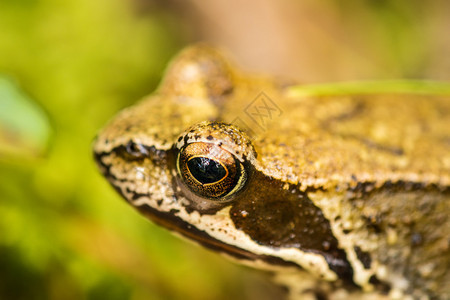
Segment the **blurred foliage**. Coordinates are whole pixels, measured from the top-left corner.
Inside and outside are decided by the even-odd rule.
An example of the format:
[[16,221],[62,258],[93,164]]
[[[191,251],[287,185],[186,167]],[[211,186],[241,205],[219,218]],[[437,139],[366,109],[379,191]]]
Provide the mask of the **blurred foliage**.
[[348,0],[344,1],[324,0],[290,0],[284,1],[262,0],[250,0],[243,3],[239,0],[217,1],[187,0],[170,0],[166,2],[177,4],[174,8],[186,23],[195,27],[194,31],[201,40],[211,41],[224,47],[233,54],[240,66],[284,77],[294,78],[303,83],[322,83],[353,80],[394,79],[404,78],[415,79],[450,80],[450,36],[446,31],[450,26],[450,2],[446,0],[423,1],[419,0]]
[[[66,0],[2,0],[0,4],[0,290],[0,299],[267,299],[271,297],[270,290],[260,288],[264,281],[250,273],[243,277],[242,270],[211,253],[180,241],[144,219],[121,199],[98,173],[91,156],[91,142],[98,130],[117,112],[153,90],[159,81],[166,63],[180,47],[184,39],[177,15],[171,7],[155,1],[135,0]],[[388,21],[380,32],[390,31],[393,42],[402,37],[396,57],[407,59],[402,53],[414,51],[405,31],[405,23],[398,20],[384,1],[372,1],[376,13]],[[359,15],[350,7],[342,7],[346,11]]]

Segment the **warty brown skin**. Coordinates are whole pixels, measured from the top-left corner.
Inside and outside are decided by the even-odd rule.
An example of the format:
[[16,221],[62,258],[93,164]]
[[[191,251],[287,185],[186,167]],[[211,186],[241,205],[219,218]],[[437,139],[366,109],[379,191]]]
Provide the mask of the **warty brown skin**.
[[[283,272],[305,274],[309,272],[315,278],[307,288],[313,294],[338,299],[338,294],[357,299],[368,295],[382,299],[400,297],[449,299],[450,229],[449,212],[450,190],[450,97],[425,93],[353,94],[334,96],[295,96],[290,85],[269,78],[243,75],[234,69],[214,50],[204,46],[195,46],[186,49],[172,62],[161,85],[155,93],[134,106],[123,111],[98,135],[94,147],[95,156],[102,172],[113,186],[133,205],[152,220],[172,230],[177,231],[211,249],[228,254],[248,264]],[[245,177],[233,193],[225,199],[205,199],[195,194],[183,182],[176,165],[178,153],[190,143],[210,143],[231,153],[242,168]],[[292,282],[285,281],[295,291]]]

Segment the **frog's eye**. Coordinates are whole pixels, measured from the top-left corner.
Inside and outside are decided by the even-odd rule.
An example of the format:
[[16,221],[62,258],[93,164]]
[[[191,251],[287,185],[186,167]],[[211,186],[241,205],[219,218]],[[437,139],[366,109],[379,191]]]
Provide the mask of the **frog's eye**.
[[200,142],[196,142],[186,146],[180,150],[177,160],[177,170],[185,186],[197,195],[209,199],[223,201],[227,199],[241,188],[246,179],[245,170],[241,163],[234,157],[234,155],[215,144]]

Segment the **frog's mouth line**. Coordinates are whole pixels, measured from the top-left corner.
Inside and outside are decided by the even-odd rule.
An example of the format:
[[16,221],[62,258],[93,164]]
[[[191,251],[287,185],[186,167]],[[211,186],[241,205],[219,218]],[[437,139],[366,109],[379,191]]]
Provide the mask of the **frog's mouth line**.
[[169,212],[162,212],[155,209],[148,205],[143,205],[136,208],[155,223],[177,233],[181,234],[189,239],[197,242],[208,249],[227,254],[239,260],[262,261],[267,263],[270,265],[275,265],[285,267],[292,267],[302,269],[304,268],[293,262],[289,262],[277,257],[266,255],[259,255],[231,245],[226,244],[212,237],[205,232],[196,228],[196,227],[173,215]]
[[[133,206],[137,209],[144,215],[158,225],[162,226],[173,232],[178,233],[187,238],[198,243],[205,248],[221,253],[226,254],[240,261],[257,261],[265,263],[269,266],[277,266],[279,267],[304,270],[301,266],[291,261],[286,261],[282,258],[273,256],[256,254],[238,247],[223,243],[201,230],[168,212],[162,212],[157,210],[146,204],[139,206]],[[344,284],[349,289],[360,289],[351,279],[338,284]]]

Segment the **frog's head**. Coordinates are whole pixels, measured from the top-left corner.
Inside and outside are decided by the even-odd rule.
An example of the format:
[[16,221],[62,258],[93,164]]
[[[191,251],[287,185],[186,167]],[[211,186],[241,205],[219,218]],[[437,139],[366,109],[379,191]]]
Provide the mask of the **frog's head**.
[[[197,45],[182,52],[169,68],[164,81],[157,92],[135,106],[120,113],[97,137],[94,148],[96,160],[103,174],[122,196],[131,204],[155,222],[192,239],[207,247],[230,255],[238,259],[278,267],[305,268],[326,279],[332,280],[342,275],[351,277],[351,269],[342,250],[338,249],[337,242],[331,232],[330,226],[320,210],[295,185],[275,178],[260,166],[260,161],[252,141],[246,133],[229,121],[234,118],[227,110],[228,102],[247,104],[262,88],[259,84],[265,80],[244,81],[214,49]],[[264,89],[273,87],[273,83],[265,83]]]

